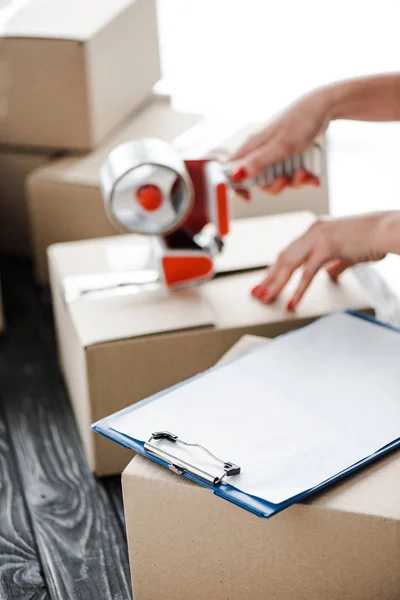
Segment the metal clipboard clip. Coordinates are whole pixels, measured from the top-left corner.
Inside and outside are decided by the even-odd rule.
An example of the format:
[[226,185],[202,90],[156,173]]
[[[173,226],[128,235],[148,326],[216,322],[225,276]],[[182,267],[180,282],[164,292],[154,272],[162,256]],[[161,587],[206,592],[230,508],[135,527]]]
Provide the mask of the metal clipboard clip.
[[[188,473],[214,486],[218,486],[224,483],[224,478],[240,474],[241,467],[231,462],[227,462],[219,459],[204,447],[196,443],[189,443],[179,439],[177,435],[164,431],[153,433],[148,441],[144,443],[144,448],[147,453],[162,460],[168,464],[170,470],[178,474]],[[166,440],[176,444],[180,444],[187,447],[195,447],[200,449],[206,453],[221,466],[224,472],[221,476],[216,476],[184,460],[174,456],[168,452],[153,444],[153,440]]]

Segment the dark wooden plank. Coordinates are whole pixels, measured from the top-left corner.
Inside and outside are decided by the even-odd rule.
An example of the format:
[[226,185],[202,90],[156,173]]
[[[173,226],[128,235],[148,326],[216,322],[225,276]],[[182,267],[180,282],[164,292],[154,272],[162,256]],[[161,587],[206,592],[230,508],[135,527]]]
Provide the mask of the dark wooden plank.
[[122,492],[121,481],[121,476],[105,478],[102,481],[102,482],[107,493],[113,505],[122,527],[125,535],[125,517],[124,512]]
[[[1,410],[0,415],[0,597],[5,600],[47,600],[48,596],[34,539],[13,455],[10,446],[10,442]],[[0,347],[0,364],[2,360],[2,351]]]
[[6,263],[3,274],[5,307],[8,313],[8,331],[5,345],[6,367],[0,374],[0,384],[4,401],[5,420],[12,435],[12,442],[26,496],[27,505],[50,597],[55,599],[84,600],[93,599],[122,600],[129,599],[131,595],[126,543],[118,518],[103,485],[95,480],[87,468],[71,409],[58,371],[53,333],[38,295],[34,289],[30,272],[18,264]]

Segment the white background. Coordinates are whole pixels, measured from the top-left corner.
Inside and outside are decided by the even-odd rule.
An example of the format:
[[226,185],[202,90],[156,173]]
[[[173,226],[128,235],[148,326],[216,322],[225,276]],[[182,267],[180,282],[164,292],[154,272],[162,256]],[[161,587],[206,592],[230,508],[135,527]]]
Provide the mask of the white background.
[[163,70],[167,84],[182,107],[203,112],[220,113],[243,111],[253,117],[256,112],[264,118],[306,90],[328,81],[361,74],[398,70],[400,66],[399,36],[400,22],[400,2],[396,0],[334,0],[158,0],[158,8]]

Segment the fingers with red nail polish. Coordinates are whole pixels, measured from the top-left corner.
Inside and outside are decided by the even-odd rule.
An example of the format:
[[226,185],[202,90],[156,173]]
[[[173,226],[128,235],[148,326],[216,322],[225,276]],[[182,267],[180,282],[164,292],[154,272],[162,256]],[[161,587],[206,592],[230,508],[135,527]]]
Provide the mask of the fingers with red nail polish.
[[306,170],[304,175],[303,173],[303,178],[302,185],[308,185],[316,187],[319,187],[321,184],[320,179],[311,173],[307,171]]
[[321,182],[319,178],[314,176],[310,179],[309,183],[310,185],[315,187],[319,187],[321,186]]
[[306,170],[304,169],[299,169],[294,175],[292,181],[292,186],[295,188],[300,188],[308,179],[308,174]]
[[270,184],[262,188],[264,191],[272,195],[277,195],[281,193],[289,184],[289,180],[285,177],[282,176],[277,178]]
[[230,177],[235,183],[239,183],[242,182],[248,177],[246,169],[243,167],[239,167],[237,170],[232,173]]
[[270,292],[268,288],[263,288],[260,294],[260,299],[263,303],[267,303],[270,299]]
[[260,301],[264,303],[267,303],[269,299],[269,294],[270,294],[269,290],[262,285],[256,285],[251,291],[251,295]]
[[286,307],[288,312],[293,312],[295,308],[295,303],[293,299],[288,302]]

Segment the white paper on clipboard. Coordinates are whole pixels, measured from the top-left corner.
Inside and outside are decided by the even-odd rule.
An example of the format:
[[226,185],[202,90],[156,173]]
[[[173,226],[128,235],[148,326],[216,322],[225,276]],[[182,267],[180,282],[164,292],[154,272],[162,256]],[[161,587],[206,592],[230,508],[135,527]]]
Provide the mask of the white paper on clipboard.
[[[244,492],[274,503],[280,503],[318,485],[400,437],[400,334],[394,331],[346,314],[337,314],[322,319],[309,326],[282,336],[264,347],[202,376],[123,416],[109,421],[112,428],[135,439],[146,441],[153,432],[163,430],[173,432],[186,441],[199,443],[224,460],[231,461],[241,466],[241,474],[230,479],[229,483]],[[174,445],[173,451],[176,456],[187,460],[192,450]],[[196,454],[196,465],[206,467],[209,461]],[[169,441],[160,441],[161,447],[171,451]]]

